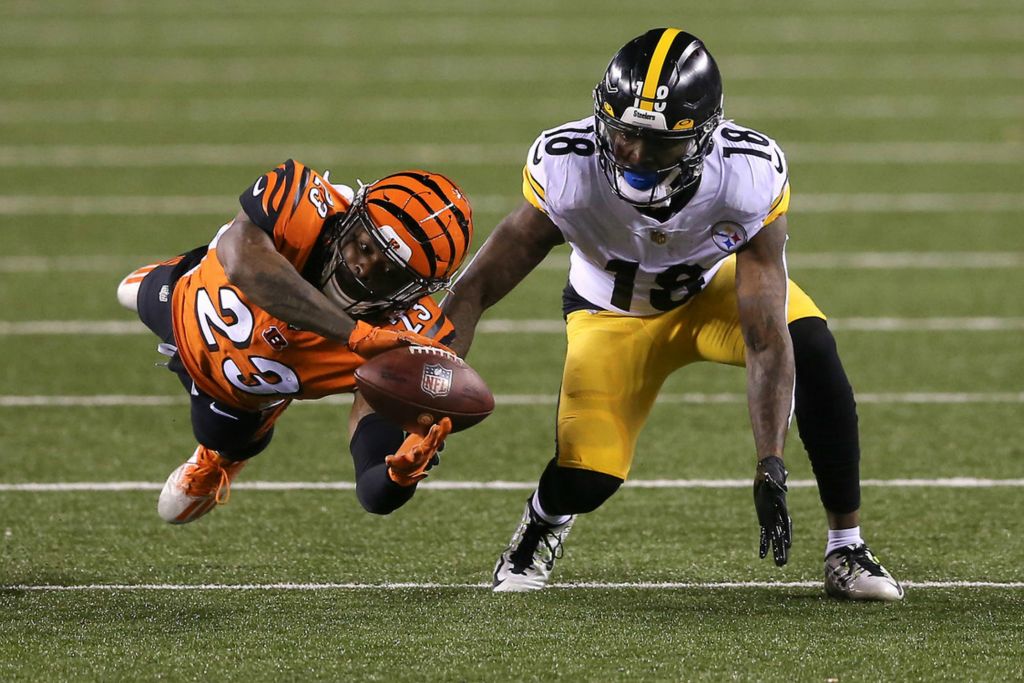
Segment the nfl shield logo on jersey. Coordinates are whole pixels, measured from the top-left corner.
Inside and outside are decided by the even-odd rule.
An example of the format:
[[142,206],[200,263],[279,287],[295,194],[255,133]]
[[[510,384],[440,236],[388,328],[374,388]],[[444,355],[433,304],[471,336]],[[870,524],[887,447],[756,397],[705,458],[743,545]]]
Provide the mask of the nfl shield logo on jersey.
[[440,397],[448,395],[451,391],[453,371],[442,366],[430,364],[424,366],[422,376],[421,387],[424,392],[433,397]]
[[713,240],[717,247],[724,252],[728,253],[736,251],[746,241],[747,237],[745,229],[737,223],[729,221],[722,221],[712,226]]

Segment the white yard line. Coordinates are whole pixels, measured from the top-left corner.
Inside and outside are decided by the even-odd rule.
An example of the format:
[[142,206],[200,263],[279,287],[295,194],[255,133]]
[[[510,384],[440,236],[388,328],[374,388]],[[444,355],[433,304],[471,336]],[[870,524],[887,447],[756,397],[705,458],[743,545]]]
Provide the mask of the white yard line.
[[969,212],[991,213],[1024,211],[1024,194],[1002,193],[949,194],[941,193],[852,193],[848,194],[828,193],[794,195],[791,208],[794,212],[813,213],[951,213]]
[[[185,396],[163,395],[125,395],[110,394],[106,395],[79,396],[63,395],[0,395],[0,408],[23,407],[125,407],[138,406],[151,407],[185,405],[187,401]],[[353,401],[346,395],[348,405]]]
[[[1024,252],[797,252],[787,254],[787,262],[791,268],[802,270],[843,270],[930,269],[1000,269],[1024,267]],[[116,275],[123,271],[127,272],[141,265],[155,262],[161,258],[155,255],[125,255],[98,254],[90,255],[20,256],[0,256],[0,274],[29,273],[111,273]],[[568,254],[563,248],[541,262],[540,269],[565,271],[568,266]]]
[[[888,193],[803,193],[793,197],[792,211],[811,214],[883,214],[976,213],[1024,213],[1024,194],[992,193]],[[230,218],[238,208],[229,197],[184,195],[176,196],[67,196],[55,203],[51,197],[23,195],[0,195],[0,216],[65,216],[108,215],[131,216],[216,216]],[[473,208],[481,212],[503,212],[511,210],[522,202],[522,197],[515,195],[488,194],[473,196]]]
[[[68,492],[132,492],[161,490],[163,482],[120,481],[116,482],[52,482],[0,483],[0,492],[63,493]],[[888,479],[866,479],[861,481],[861,486],[871,488],[920,488],[965,489],[1024,488],[1024,479],[998,479],[963,477],[926,479],[910,478]],[[668,479],[662,480],[628,480],[623,487],[641,489],[747,489],[751,484],[750,479]],[[260,491],[348,491],[356,489],[354,483],[345,481],[322,482],[278,481],[243,481],[232,484],[232,489]],[[536,487],[536,481],[426,481],[418,486],[423,489],[439,491],[509,491],[532,490]],[[789,488],[815,488],[816,481],[808,479],[795,479],[787,481]]]
[[[904,318],[888,317],[870,318],[852,317],[850,318],[829,318],[829,327],[834,330],[843,331],[897,332],[916,331],[1015,331],[1024,330],[1024,318],[977,317],[961,318]],[[524,320],[496,319],[481,321],[477,332],[484,333],[519,334],[533,333],[564,334],[565,325],[561,320],[532,319]],[[0,336],[4,333],[4,324],[0,322]]]
[[[892,332],[937,331],[964,332],[991,332],[1024,330],[1024,318],[1010,317],[936,317],[932,318],[862,317],[829,319],[829,328],[839,331]],[[0,337],[44,335],[49,336],[75,336],[92,335],[115,336],[152,334],[141,322],[129,320],[43,320],[39,321],[0,321]],[[478,333],[489,334],[564,334],[564,323],[559,319],[495,319],[481,321]]]
[[158,261],[161,257],[143,256],[118,256],[103,254],[73,256],[64,255],[48,256],[0,256],[0,273],[5,274],[36,273],[109,273],[113,275],[119,275],[121,271],[127,272],[142,265]]
[[[179,592],[202,591],[380,591],[407,590],[479,590],[492,588],[490,583],[383,582],[379,583],[334,582],[330,583],[192,584],[18,584],[0,585],[0,591],[58,592],[99,592],[154,591]],[[549,584],[548,590],[713,590],[784,589],[796,588],[821,589],[821,580],[784,582],[766,581],[705,582],[570,582]],[[914,590],[957,589],[969,588],[976,589],[1024,590],[1024,582],[949,580],[945,581],[901,581],[903,587]]]
[[842,331],[1011,331],[1024,330],[1024,318],[973,317],[969,318],[905,318],[885,317],[873,318],[851,317],[849,318],[830,319],[829,323],[830,329]]
[[[138,216],[210,216],[222,219],[215,227],[228,220],[238,211],[237,201],[228,196],[192,195],[180,195],[66,196],[61,198],[62,207],[54,205],[53,199],[37,195],[0,195],[0,216],[29,216],[74,215],[78,216],[97,215]],[[506,211],[515,207],[522,197],[510,195],[475,195],[472,199],[473,208],[478,211]],[[284,156],[278,154],[267,158],[285,158],[287,151]],[[258,165],[265,165],[266,157]]]
[[[38,167],[91,168],[95,167],[142,168],[193,166],[241,167],[266,165],[269,160],[282,160],[289,157],[305,160],[326,159],[336,167],[359,163],[370,157],[378,164],[457,164],[469,166],[517,165],[523,163],[528,148],[521,143],[381,144],[313,145],[306,143],[280,143],[272,145],[201,144],[123,145],[102,144],[90,145],[0,145],[0,167],[15,168]],[[789,163],[870,164],[1024,164],[1024,144],[1016,143],[920,141],[883,143],[863,142],[830,143],[788,142],[783,146]],[[58,203],[62,207],[67,198]]]
[[[184,395],[113,395],[0,395],[0,408],[39,407],[152,407],[185,405],[188,398]],[[1024,392],[914,392],[910,393],[857,393],[857,401],[861,404],[920,404],[927,405],[994,404],[1024,404]],[[697,405],[720,404],[745,404],[747,399],[744,393],[685,393],[658,395],[657,404],[690,404]],[[499,406],[551,406],[556,404],[558,397],[554,394],[496,394],[495,399]],[[352,401],[351,394],[343,394],[312,401],[299,401],[297,405],[349,405]]]
[[[237,99],[190,97],[173,100],[153,98],[113,98],[46,100],[9,100],[0,102],[0,123],[48,123],[52,124],[190,122],[229,122],[235,120],[239,108],[246,108],[248,121],[296,123],[336,122],[343,115],[355,116],[361,111],[373,111],[375,120],[408,122],[410,110],[416,112],[416,121],[477,122],[485,110],[487,120],[522,122],[527,117],[549,125],[567,115],[566,98],[549,96],[531,100],[529,111],[512,108],[494,109],[494,97],[459,96],[434,99],[418,97],[385,96],[359,99],[356,104],[315,102],[276,98],[241,101]],[[948,119],[948,97],[928,94],[909,94],[897,97],[884,95],[828,98],[786,95],[762,96],[729,96],[727,113],[739,121],[826,117],[832,120],[915,120]],[[1018,119],[1024,109],[1024,97],[1004,94],[972,98],[972,120]],[[970,149],[969,154],[993,154],[992,143],[983,143],[979,151]],[[798,148],[786,144],[785,149],[791,158]],[[996,155],[1013,155],[1011,145]],[[895,148],[910,147],[911,143],[897,143]]]
[[[939,5],[933,0],[861,0],[855,7],[857,21],[865,21],[864,10],[871,10],[870,17],[885,20],[902,18],[907,12],[924,10],[931,16],[956,10],[971,12],[959,25],[983,22],[995,13],[1008,11],[1015,16],[1019,9],[1019,0],[945,0]],[[211,19],[222,19],[228,12],[234,28],[236,19],[266,23],[267,18],[289,13],[289,5],[273,6],[249,3],[225,8],[205,0],[179,0],[174,3],[151,4],[145,7],[145,15],[155,21],[167,19],[190,23],[188,28],[203,29]],[[80,37],[90,45],[95,41],[94,34],[81,29],[76,21],[79,16],[136,19],[141,9],[133,3],[106,3],[84,6],[77,0],[52,0],[45,3],[16,3],[5,9],[5,16],[17,20],[48,18],[47,27],[56,21],[62,21],[61,27],[80,29]],[[431,2],[326,4],[317,8],[316,17],[330,17],[351,20],[373,17],[394,18],[397,9],[403,10],[402,17],[444,16],[448,19],[478,17],[485,21],[491,19],[491,14],[471,12],[468,16],[466,0],[435,0]],[[744,17],[771,18],[784,26],[794,22],[821,22],[838,13],[840,17],[851,17],[837,12],[847,7],[835,5],[834,0],[803,0],[785,5],[791,14],[779,14],[779,5],[744,5]],[[531,0],[518,2],[515,9],[520,12],[528,10],[539,19],[564,19],[568,14],[575,22],[581,19],[580,13],[569,5],[563,7],[548,1]],[[152,45],[156,38],[175,41],[183,40],[179,35],[163,32],[155,34],[147,31],[115,36],[119,39],[137,44]],[[336,45],[337,41],[331,32],[311,32],[309,44]],[[238,30],[229,31],[222,28],[215,34],[221,37],[237,37]],[[534,21],[530,26],[543,32],[546,22]],[[568,38],[563,28],[559,33],[549,29],[545,33]],[[747,30],[763,28],[760,23],[752,21]],[[29,45],[37,44],[27,40],[28,36],[19,36]],[[823,9],[829,13],[821,16],[814,13]],[[589,32],[583,32],[588,41],[593,41]],[[59,32],[57,37],[67,39],[67,34]],[[448,32],[439,35],[449,41]],[[52,37],[45,33],[39,39]]]
[[[915,87],[926,81],[1014,82],[1024,78],[1024,61],[1013,50],[1024,28],[1017,16],[987,19],[969,26],[962,17],[950,17],[946,22],[927,22],[932,28],[922,28],[922,20],[874,22],[777,18],[758,20],[746,39],[756,41],[770,35],[774,43],[826,46],[811,54],[726,53],[719,56],[722,72],[730,80],[841,82],[911,81]],[[415,56],[361,54],[356,48],[359,31],[343,38],[352,53],[345,66],[346,79],[353,89],[371,82],[379,91],[381,84],[446,85],[480,84],[499,94],[502,84],[534,84],[543,78],[544,86],[589,84],[601,74],[608,57],[573,48],[574,41],[593,50],[591,33],[580,25],[567,32],[561,22],[522,21],[502,31],[469,31],[461,39],[451,34],[451,19],[419,19],[388,23],[389,38],[407,46],[423,46]],[[89,83],[182,86],[250,84],[273,90],[274,84],[323,84],[317,68],[322,62],[314,35],[305,54],[250,56],[59,54],[56,47],[40,52],[7,56],[0,64],[0,81],[12,85],[85,85]],[[197,25],[188,38],[224,48],[254,40],[251,33],[234,26],[227,37],[216,26]],[[33,22],[22,30],[6,30],[5,41],[11,48],[26,40],[37,51],[46,41],[46,31]],[[980,41],[1008,43],[1008,49],[1000,53],[970,52],[948,46]],[[931,51],[916,53],[863,49],[868,44],[918,45],[927,40]],[[561,55],[524,53],[523,34],[528,32],[530,45],[560,47]],[[853,57],[829,51],[831,44],[852,44],[862,49]],[[467,55],[445,54],[454,44],[487,47]],[[75,28],[67,24],[54,37],[68,41]],[[446,36],[443,47],[435,50],[440,32]],[[337,38],[323,46],[336,48]],[[947,49],[934,50],[936,43]]]
[[0,336],[41,335],[103,335],[118,336],[151,333],[141,322],[135,321],[100,320],[96,321],[52,321],[34,321],[12,322],[0,321]]
[[841,269],[972,269],[1017,268],[1024,266],[1024,252],[964,252],[821,252],[817,253],[797,252],[787,254],[787,262],[790,267],[799,270],[820,269],[824,270]]

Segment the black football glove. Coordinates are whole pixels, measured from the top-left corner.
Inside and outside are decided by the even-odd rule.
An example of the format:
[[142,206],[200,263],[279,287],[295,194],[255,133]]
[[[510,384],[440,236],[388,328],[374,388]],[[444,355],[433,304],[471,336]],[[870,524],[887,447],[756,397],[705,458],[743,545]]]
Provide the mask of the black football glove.
[[767,555],[770,545],[773,552],[773,558],[777,566],[784,566],[788,560],[788,552],[792,544],[792,523],[786,504],[786,480],[788,473],[785,469],[782,459],[776,456],[769,456],[758,462],[753,489],[755,506],[760,526],[760,543],[759,554],[762,559]]

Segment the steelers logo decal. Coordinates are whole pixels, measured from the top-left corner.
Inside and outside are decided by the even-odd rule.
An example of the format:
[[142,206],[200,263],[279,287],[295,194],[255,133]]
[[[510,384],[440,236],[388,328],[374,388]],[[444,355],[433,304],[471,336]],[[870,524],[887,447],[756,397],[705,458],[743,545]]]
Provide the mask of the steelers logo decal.
[[745,229],[740,225],[734,222],[728,221],[722,221],[712,226],[712,238],[717,247],[724,252],[729,253],[737,251],[747,240],[747,235]]

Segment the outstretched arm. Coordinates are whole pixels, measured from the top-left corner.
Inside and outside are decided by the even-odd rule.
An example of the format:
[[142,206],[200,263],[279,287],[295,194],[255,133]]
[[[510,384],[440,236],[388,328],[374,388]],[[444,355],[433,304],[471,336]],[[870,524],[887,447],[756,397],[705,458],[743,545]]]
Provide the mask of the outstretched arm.
[[452,292],[442,303],[442,308],[454,325],[457,336],[451,348],[463,358],[471,346],[478,321],[485,310],[502,299],[537,266],[554,247],[564,242],[561,232],[545,214],[527,202],[523,204],[503,219],[488,238],[466,269],[453,285]]
[[746,348],[747,384],[748,401],[758,459],[773,455],[781,457],[789,424],[795,376],[792,344],[786,321],[786,306],[788,282],[783,253],[786,239],[786,220],[783,215],[761,230],[737,256],[736,286],[740,323]]
[[347,340],[355,325],[354,321],[340,308],[315,287],[304,279],[294,266],[277,251],[270,236],[251,221],[244,211],[239,211],[230,227],[219,236],[216,247],[218,257],[230,282],[241,290],[250,301],[279,319],[302,329],[311,331],[330,339]]
[[425,436],[413,435],[406,436],[398,426],[376,413],[360,394],[356,393],[349,421],[350,449],[355,467],[357,497],[365,510],[374,514],[389,514],[403,505],[414,496],[417,483],[427,476],[426,470],[437,462],[436,457],[452,427],[448,417],[433,425]]
[[740,322],[746,349],[748,403],[758,463],[754,485],[754,497],[761,530],[760,552],[762,559],[771,546],[775,563],[780,566],[786,564],[791,543],[791,524],[785,499],[787,474],[782,459],[792,406],[795,372],[792,344],[788,329],[786,308],[788,285],[784,257],[787,223],[783,215],[761,230],[737,256],[736,287]]
[[341,308],[303,278],[290,262],[277,251],[271,238],[251,221],[244,211],[240,211],[229,228],[219,236],[216,248],[218,257],[230,282],[244,293],[251,302],[278,318],[301,329],[314,332],[326,338],[346,341],[353,352],[367,358],[398,346],[415,344],[447,348],[435,340],[407,331],[398,331],[372,326],[365,322],[356,322]]

